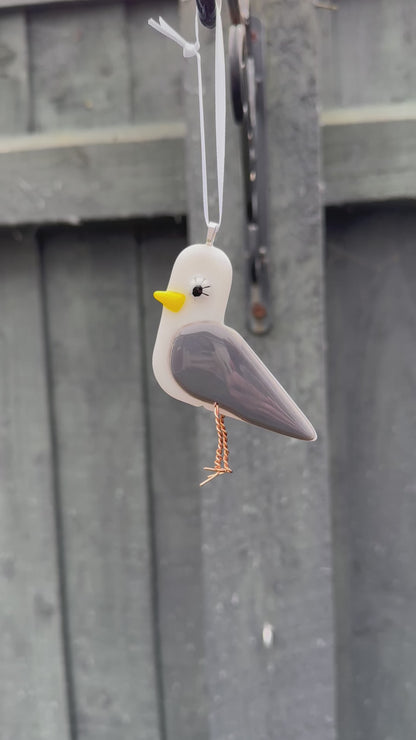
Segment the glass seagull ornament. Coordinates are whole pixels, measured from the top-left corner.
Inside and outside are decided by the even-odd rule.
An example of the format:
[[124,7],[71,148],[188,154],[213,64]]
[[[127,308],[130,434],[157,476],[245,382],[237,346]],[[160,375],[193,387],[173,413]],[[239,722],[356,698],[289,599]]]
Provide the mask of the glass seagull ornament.
[[212,471],[203,485],[219,475],[231,472],[228,462],[228,448],[224,417],[232,417],[290,437],[311,441],[317,438],[315,429],[300,409],[243,338],[234,330],[223,323],[232,281],[232,268],[230,260],[222,250],[213,246],[199,244],[186,247],[178,256],[173,266],[167,290],[154,292],[154,297],[164,305],[153,354],[153,370],[157,381],[163,390],[174,398],[195,406],[202,406],[215,413],[218,439],[218,444],[214,467],[204,469]]

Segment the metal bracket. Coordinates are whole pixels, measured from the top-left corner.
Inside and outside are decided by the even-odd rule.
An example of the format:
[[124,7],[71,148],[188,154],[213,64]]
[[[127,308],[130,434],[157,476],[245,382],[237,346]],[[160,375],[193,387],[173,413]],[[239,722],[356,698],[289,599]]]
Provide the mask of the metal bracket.
[[265,334],[271,326],[270,294],[268,264],[267,163],[265,135],[264,78],[264,61],[263,57],[264,39],[263,27],[259,19],[250,16],[247,1],[240,0],[240,4],[230,1],[230,11],[236,12],[236,5],[240,13],[240,24],[230,26],[229,50],[232,102],[235,121],[241,126],[241,144],[246,210],[246,273],[247,295],[247,321],[249,329],[256,334]]

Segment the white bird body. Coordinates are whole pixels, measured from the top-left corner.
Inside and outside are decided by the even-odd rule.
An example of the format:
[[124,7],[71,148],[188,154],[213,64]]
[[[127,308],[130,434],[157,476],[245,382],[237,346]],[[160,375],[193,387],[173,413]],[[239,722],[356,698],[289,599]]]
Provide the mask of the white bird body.
[[166,393],[179,400],[195,406],[202,406],[212,411],[217,404],[221,415],[239,419],[285,435],[307,440],[316,440],[316,432],[307,418],[242,337],[234,330],[224,325],[224,318],[232,280],[232,266],[227,256],[220,248],[204,245],[192,245],[182,251],[174,263],[167,290],[156,292],[155,297],[164,305],[153,354],[153,368],[156,379]]
[[[207,307],[201,303],[201,299],[210,297],[209,320],[223,323],[232,281],[232,267],[228,256],[217,247],[204,245],[192,245],[183,250],[178,256],[174,264],[166,291],[183,292],[186,296],[183,307],[177,312],[173,312],[164,306],[153,353],[152,364],[155,377],[162,389],[169,395],[181,401],[212,410],[212,403],[203,402],[187,393],[175,380],[171,370],[171,361],[172,341],[177,331],[187,324],[202,320]],[[196,297],[192,296],[192,290],[198,283],[199,277],[209,285],[209,295]],[[214,279],[210,282],[213,271],[215,275],[215,286]],[[232,417],[227,411],[222,413]]]

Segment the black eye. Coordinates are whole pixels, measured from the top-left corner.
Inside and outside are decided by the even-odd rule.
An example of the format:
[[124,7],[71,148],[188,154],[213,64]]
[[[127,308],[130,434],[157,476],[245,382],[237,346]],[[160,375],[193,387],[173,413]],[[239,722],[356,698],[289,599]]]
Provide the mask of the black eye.
[[193,288],[192,293],[194,297],[198,297],[202,295],[203,293],[203,287],[200,285],[198,285]]

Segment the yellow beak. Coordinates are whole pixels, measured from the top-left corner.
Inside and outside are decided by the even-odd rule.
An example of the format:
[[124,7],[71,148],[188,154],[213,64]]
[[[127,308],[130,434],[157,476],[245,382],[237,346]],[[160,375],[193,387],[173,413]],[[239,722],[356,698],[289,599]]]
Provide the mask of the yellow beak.
[[168,291],[155,291],[153,295],[155,299],[162,303],[165,307],[174,312],[178,312],[182,307],[185,301],[186,296],[182,293],[173,291],[166,290]]

